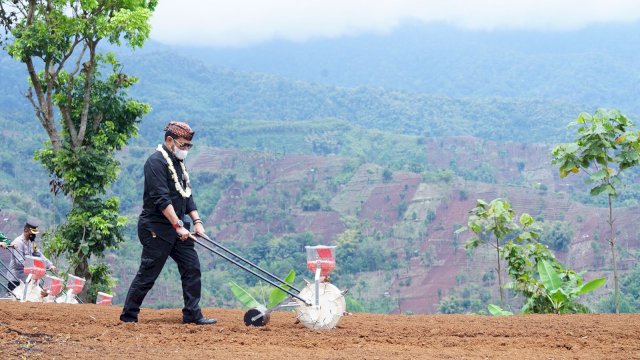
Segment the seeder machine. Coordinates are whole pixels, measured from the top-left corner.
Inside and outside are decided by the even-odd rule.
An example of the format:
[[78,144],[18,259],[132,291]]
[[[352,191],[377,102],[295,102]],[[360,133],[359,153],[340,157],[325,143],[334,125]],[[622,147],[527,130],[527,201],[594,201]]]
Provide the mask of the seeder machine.
[[346,304],[344,296],[347,291],[341,291],[335,286],[328,282],[328,275],[335,269],[335,246],[306,246],[307,258],[307,267],[314,275],[314,282],[307,281],[305,288],[299,289],[256,265],[235,253],[203,234],[195,233],[193,237],[194,241],[208,250],[273,286],[285,292],[290,297],[273,309],[267,309],[263,306],[251,308],[244,314],[244,321],[246,325],[263,326],[267,324],[272,310],[279,309],[294,308],[299,322],[310,329],[330,329],[335,328],[346,310]]
[[[56,276],[47,274],[44,259],[34,256],[22,256],[18,253],[9,249],[14,261],[18,261],[24,265],[24,273],[28,275],[24,282],[18,278],[11,272],[6,264],[0,260],[0,282],[2,282],[2,288],[14,299],[23,302],[48,302],[77,304],[81,302],[77,296],[82,290],[85,283],[85,279],[69,274],[65,285],[64,280]],[[7,285],[10,282],[19,283],[12,291]]]

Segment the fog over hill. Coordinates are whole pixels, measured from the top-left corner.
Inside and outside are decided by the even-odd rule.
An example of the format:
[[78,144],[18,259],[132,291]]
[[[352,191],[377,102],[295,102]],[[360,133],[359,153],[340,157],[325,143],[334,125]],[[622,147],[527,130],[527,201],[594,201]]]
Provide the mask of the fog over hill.
[[371,34],[333,39],[320,39],[299,43],[279,41],[242,48],[175,48],[180,52],[203,59],[207,64],[281,75],[289,78],[342,86],[355,86],[368,85],[414,92],[460,97],[481,97],[494,96],[557,99],[594,107],[618,107],[629,112],[640,113],[640,103],[634,95],[640,93],[640,22],[625,24],[610,24],[592,25],[581,30],[569,31],[533,31],[515,30],[477,31],[463,30],[443,24],[406,23],[388,34]]

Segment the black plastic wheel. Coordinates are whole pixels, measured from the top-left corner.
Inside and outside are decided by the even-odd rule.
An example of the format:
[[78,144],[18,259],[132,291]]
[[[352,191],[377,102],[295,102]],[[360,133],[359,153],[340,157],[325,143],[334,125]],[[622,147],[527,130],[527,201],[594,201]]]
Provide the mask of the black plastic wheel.
[[254,326],[258,327],[265,326],[269,322],[270,316],[270,311],[263,311],[257,308],[250,308],[244,315],[244,322],[246,326]]

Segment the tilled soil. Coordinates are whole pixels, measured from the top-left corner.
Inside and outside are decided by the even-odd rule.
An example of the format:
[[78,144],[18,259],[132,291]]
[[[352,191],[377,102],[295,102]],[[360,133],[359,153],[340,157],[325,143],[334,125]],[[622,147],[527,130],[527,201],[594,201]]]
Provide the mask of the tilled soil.
[[204,309],[205,316],[219,318],[219,323],[212,326],[185,325],[181,323],[181,311],[177,309],[155,310],[143,308],[139,324],[121,323],[118,319],[120,308],[115,306],[50,304],[0,302],[0,359],[26,358],[57,359],[329,359],[619,359],[640,359],[640,315],[540,315],[497,317],[465,315],[383,315],[358,313],[343,317],[337,329],[314,331],[295,323],[295,312],[273,312],[269,325],[259,328],[243,326],[243,310]]

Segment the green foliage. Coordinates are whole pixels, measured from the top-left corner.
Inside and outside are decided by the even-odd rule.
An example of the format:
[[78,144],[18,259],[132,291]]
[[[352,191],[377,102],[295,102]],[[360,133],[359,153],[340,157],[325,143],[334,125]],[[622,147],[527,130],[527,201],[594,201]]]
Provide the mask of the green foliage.
[[[532,240],[526,241],[510,241],[505,244],[501,252],[501,256],[506,260],[506,269],[509,276],[513,281],[506,284],[505,287],[511,289],[517,293],[521,294],[527,299],[537,296],[536,264],[540,261],[546,260],[555,264],[559,267],[553,255],[546,246],[537,242]],[[536,312],[535,308],[532,312]]]
[[498,316],[508,316],[513,315],[513,313],[509,311],[504,310],[499,306],[493,304],[489,304],[487,308],[491,315]]
[[393,177],[393,174],[391,170],[385,168],[383,171],[382,176],[383,182],[387,183],[391,181]]
[[7,238],[5,234],[0,232],[0,242],[2,242],[7,245],[10,245],[11,241],[11,240]]
[[[606,281],[603,277],[583,284],[582,276],[561,266],[547,247],[537,242],[540,237],[538,226],[530,215],[525,213],[520,216],[518,226],[514,221],[514,212],[507,200],[497,199],[488,204],[479,199],[476,208],[470,211],[468,226],[475,234],[491,233],[496,239],[495,247],[498,251],[499,257],[505,259],[507,263],[507,271],[512,281],[504,286],[525,296],[526,300],[522,309],[522,313],[567,313],[584,312],[589,310],[577,302],[578,296],[596,289]],[[470,250],[482,244],[481,236],[476,236],[466,244]],[[501,246],[499,241],[505,239],[509,236],[514,237]],[[500,270],[500,264],[497,270],[501,291]],[[499,312],[497,308],[492,309]]]
[[[239,302],[247,308],[252,308],[260,306],[264,306],[252,296],[249,292],[232,280],[228,284],[233,294]],[[286,292],[274,286],[268,297],[268,302],[265,307],[268,309],[272,309],[278,305],[289,296]],[[295,279],[296,274],[294,270],[290,270],[287,276],[283,280],[288,284],[292,284]],[[290,289],[290,285],[280,285],[284,288],[288,290]]]
[[[132,78],[123,83],[116,74],[120,65],[113,62],[114,72],[106,81],[98,78],[99,74],[94,73],[91,115],[104,118],[96,127],[88,130],[82,146],[74,149],[70,137],[66,137],[62,147],[56,151],[49,142],[44,149],[37,152],[36,157],[49,171],[55,177],[64,180],[63,192],[73,198],[73,206],[67,217],[67,221],[58,228],[59,232],[48,245],[57,256],[66,255],[75,273],[81,276],[87,276],[87,260],[93,255],[101,256],[106,249],[114,247],[124,240],[121,230],[127,219],[119,214],[119,201],[116,197],[103,198],[109,184],[117,178],[119,163],[114,157],[114,152],[127,144],[129,138],[135,135],[140,117],[150,110],[148,106],[126,98],[123,91],[136,82]],[[72,98],[58,101],[78,102],[84,95],[80,88],[82,79],[78,80],[78,91],[72,94]]]
[[472,284],[463,288],[460,294],[453,292],[439,300],[437,312],[443,314],[481,314],[486,312],[483,309],[485,301],[482,298],[477,286]]
[[322,201],[321,197],[317,194],[307,194],[302,198],[301,202],[301,206],[303,210],[308,212],[321,210],[322,205]]
[[[620,285],[620,313],[636,313],[640,312],[640,262],[636,262],[634,268],[622,278]],[[598,305],[598,309],[603,312],[616,312],[615,304],[615,300],[612,295],[600,300]]]
[[[11,32],[14,38],[6,47],[10,55],[24,61],[25,58],[37,56],[46,59],[61,59],[65,57],[80,33],[89,40],[97,40],[105,38],[111,43],[120,44],[120,39],[124,38],[132,46],[140,47],[149,36],[150,28],[148,21],[158,1],[139,1],[121,1],[109,3],[94,1],[49,1],[46,5],[38,1],[14,1],[14,6],[25,14],[30,10],[34,11],[31,18],[13,19]],[[11,21],[8,14],[3,14],[3,25]]]
[[357,300],[351,296],[345,296],[346,307],[347,311],[354,312],[366,312],[366,310],[362,303]]
[[[460,233],[470,229],[476,236],[470,239],[465,246],[468,249],[473,249],[485,243],[489,243],[489,239],[485,236],[488,234],[493,235],[495,239],[499,242],[518,229],[514,222],[515,211],[512,210],[509,202],[505,199],[494,199],[489,203],[479,199],[476,204],[476,207],[470,210],[467,227],[460,227],[455,233]],[[520,219],[530,221],[530,216]]]
[[328,131],[321,133],[315,133],[305,136],[305,142],[311,144],[312,148],[312,152],[319,155],[338,154],[341,146],[342,145],[337,131]]
[[525,240],[519,237],[514,241],[510,241],[502,248],[502,254],[507,262],[507,271],[512,281],[504,286],[525,297],[525,302],[521,310],[522,313],[576,313],[591,312],[588,308],[577,301],[579,296],[596,289],[606,282],[604,278],[600,278],[584,283],[582,275],[563,267],[555,258],[550,250],[545,246],[537,242],[533,238]]
[[609,214],[608,221],[610,232],[608,241],[610,245],[614,277],[614,294],[616,306],[616,312],[619,312],[619,286],[616,256],[613,212],[613,198],[618,196],[619,189],[623,186],[621,175],[622,171],[640,165],[640,133],[632,130],[635,124],[617,110],[598,109],[593,115],[586,113],[580,113],[576,122],[569,124],[577,127],[578,136],[575,142],[557,145],[552,152],[553,158],[552,163],[558,166],[562,179],[571,173],[579,173],[581,168],[589,177],[585,181],[593,186],[590,191],[591,196],[605,194],[608,198]]
[[546,222],[542,223],[542,229],[540,239],[539,238],[540,243],[544,244],[556,251],[566,251],[570,244],[574,234],[574,231],[571,225],[565,221],[554,221],[552,222]]
[[621,171],[640,164],[640,144],[637,132],[630,130],[635,124],[617,110],[598,109],[593,115],[586,113],[580,113],[576,122],[571,123],[570,127],[577,127],[578,138],[574,142],[558,145],[552,150],[553,159],[552,163],[558,166],[560,170],[560,176],[564,178],[571,173],[578,173],[582,168],[589,176],[586,182],[598,184],[591,189],[591,195],[596,196],[602,193],[609,195],[617,195],[616,186],[620,185],[619,178]]
[[[514,222],[515,211],[511,209],[511,204],[505,199],[497,198],[488,203],[478,198],[475,208],[471,209],[467,227],[461,227],[453,233],[458,234],[470,229],[476,236],[468,240],[464,247],[468,250],[472,250],[483,244],[489,244],[494,247],[497,253],[497,263],[498,285],[500,293],[500,299],[501,305],[504,305],[504,296],[502,284],[500,254],[502,248],[501,244],[507,236],[520,229]],[[527,213],[520,216],[520,223],[526,228],[533,223],[533,219]],[[519,236],[528,237],[535,236],[535,233],[524,231]],[[487,235],[491,235],[495,238],[495,243],[491,242]]]
[[116,284],[114,280],[111,276],[112,275],[112,271],[109,266],[103,263],[98,264],[89,266],[89,271],[91,275],[91,286],[87,293],[86,298],[87,302],[95,302],[98,292],[110,293]]
[[[310,233],[300,233],[276,237],[272,234],[266,234],[258,236],[250,243],[238,249],[238,252],[244,254],[248,260],[268,271],[274,274],[290,273],[292,268],[297,275],[306,271],[306,258],[305,245],[314,245],[314,236]],[[242,283],[252,286],[259,282],[255,277],[248,273],[239,269],[232,268],[228,271],[233,275],[234,279],[242,280]]]
[[260,304],[254,297],[241,287],[237,284],[234,281],[229,282],[229,286],[236,299],[247,308],[252,308],[260,306]]
[[436,183],[443,182],[448,184],[452,182],[455,177],[455,173],[449,169],[441,169],[434,171],[429,171],[422,173],[422,181],[426,183]]
[[[119,215],[119,201],[114,198],[103,199],[107,188],[116,178],[119,165],[113,153],[126,145],[130,137],[136,135],[140,117],[150,111],[149,106],[126,97],[126,90],[138,81],[122,73],[122,67],[112,54],[98,55],[97,46],[102,39],[118,46],[122,38],[132,47],[141,47],[150,34],[149,18],[158,1],[137,0],[109,2],[87,1],[16,1],[9,5],[17,11],[0,13],[0,22],[11,35],[4,43],[4,48],[9,55],[25,64],[29,74],[30,86],[27,96],[49,138],[43,149],[37,152],[36,157],[56,180],[61,179],[63,193],[71,197],[72,207],[65,224],[59,227],[48,249],[57,255],[66,254],[76,275],[87,278],[89,296],[94,296],[98,288],[109,284],[107,272],[99,265],[93,268],[97,277],[94,284],[88,262],[92,255],[102,256],[105,249],[116,245],[123,240],[122,229],[127,219]],[[110,67],[110,73],[104,77],[100,71],[103,66]],[[75,68],[66,62],[75,57]]]
[[358,229],[348,229],[336,237],[334,243],[338,248],[336,259],[337,265],[341,271],[352,274],[364,271],[389,270],[396,269],[399,265],[396,253],[392,251],[382,244],[372,236],[368,236]]
[[398,219],[402,219],[404,215],[404,214],[408,208],[408,205],[406,201],[403,200],[399,202],[396,209],[397,213],[397,217]]
[[545,260],[541,260],[537,265],[542,285],[543,294],[549,301],[555,314],[582,312],[584,308],[575,302],[578,296],[595,290],[601,286],[606,282],[606,278],[598,278],[585,283],[582,282],[582,278],[576,274],[566,273],[564,277],[556,270],[552,264]]
[[457,314],[464,313],[464,308],[462,304],[462,300],[458,296],[450,295],[445,297],[439,302],[438,307],[438,313],[445,314]]
[[[269,309],[274,308],[289,296],[285,291],[275,288],[269,293],[269,301],[266,307]],[[295,279],[296,275],[295,270],[291,270],[288,274],[283,280],[288,284],[292,284]],[[283,285],[283,288],[289,290],[291,286],[287,285]]]

